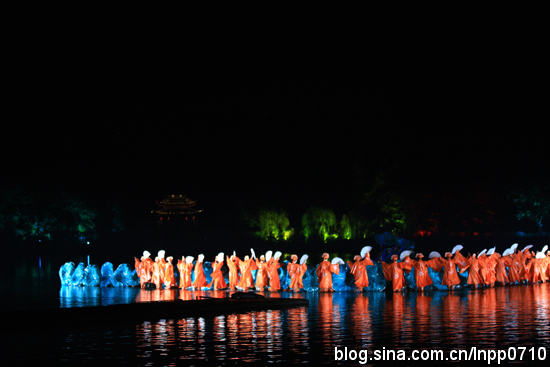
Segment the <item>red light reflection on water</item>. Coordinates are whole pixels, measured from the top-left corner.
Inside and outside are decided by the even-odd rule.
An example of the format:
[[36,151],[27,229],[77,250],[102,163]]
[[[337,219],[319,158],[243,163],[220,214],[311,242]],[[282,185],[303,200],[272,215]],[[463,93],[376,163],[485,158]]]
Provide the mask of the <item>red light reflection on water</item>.
[[[434,349],[451,350],[473,346],[488,349],[523,346],[550,347],[550,283],[448,292],[444,291],[400,293],[307,293],[311,306],[277,310],[259,311],[205,318],[189,318],[141,323],[135,330],[137,355],[141,357],[166,356],[170,359],[211,359],[231,361],[284,361],[292,363],[314,359],[321,363],[334,363],[334,348],[346,346],[351,349]],[[175,299],[195,299],[199,297],[228,297],[228,292],[179,292]],[[151,294],[138,299],[174,299],[174,293],[145,291]],[[277,293],[275,297],[304,297],[304,294]]]

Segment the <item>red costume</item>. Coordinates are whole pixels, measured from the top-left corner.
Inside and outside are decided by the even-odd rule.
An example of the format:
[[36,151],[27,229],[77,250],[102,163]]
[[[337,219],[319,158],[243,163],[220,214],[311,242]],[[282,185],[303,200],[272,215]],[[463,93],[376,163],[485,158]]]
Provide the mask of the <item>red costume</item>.
[[161,286],[163,283],[164,285],[165,277],[165,271],[167,262],[164,257],[165,257],[165,252],[164,250],[160,250],[158,253],[158,256],[156,260],[157,261],[159,262],[161,271],[160,270],[160,275],[159,277]]
[[495,269],[496,271],[496,281],[503,285],[504,285],[510,282],[506,272],[506,267],[510,267],[512,263],[511,257],[507,256],[502,256],[497,258],[497,265]]
[[254,259],[250,258],[249,259],[247,255],[244,260],[239,262],[239,266],[241,274],[241,277],[237,287],[244,290],[248,290],[250,288],[254,288],[254,283],[251,271],[257,269]]
[[419,259],[414,262],[415,275],[416,285],[420,291],[423,291],[425,287],[433,284],[431,277],[429,276],[428,267],[432,267],[437,260],[435,259],[431,259],[427,261],[422,261],[423,254],[419,253],[415,256]]
[[287,270],[291,279],[289,290],[293,290],[296,292],[303,288],[303,284],[302,279],[307,269],[307,265],[304,263],[301,265],[297,263],[298,258],[297,255],[292,255],[293,262],[287,265]]
[[174,270],[172,262],[173,257],[168,257],[167,260],[165,267],[164,276],[164,285],[166,289],[169,289],[176,286],[176,281],[174,273]]
[[339,264],[331,264],[328,260],[329,255],[326,252],[323,256],[324,260],[318,266],[316,270],[316,274],[318,278],[319,286],[319,291],[330,291],[330,292],[334,291],[332,288],[332,273],[339,274]]
[[[152,275],[153,261],[148,257],[150,255],[146,250],[139,265],[139,272],[140,282],[141,288],[145,288],[146,284],[150,283],[152,279]],[[136,267],[136,274],[138,271],[138,267]]]
[[267,263],[265,262],[265,258],[263,254],[259,260],[256,259],[257,272],[256,275],[256,290],[260,291],[264,291],[266,286],[268,285],[269,278],[268,275]]
[[484,284],[484,280],[481,275],[481,267],[482,265],[477,258],[474,253],[468,260],[467,266],[462,268],[459,272],[465,272],[468,268],[468,274],[467,283],[475,288]]
[[368,286],[368,278],[366,275],[366,268],[361,258],[362,257],[358,255],[354,257],[355,263],[348,261],[348,265],[350,269],[350,274],[354,275],[356,290],[362,290],[363,288]]
[[238,268],[237,267],[240,261],[239,258],[233,255],[233,256],[225,258],[227,259],[227,265],[229,269],[229,284],[228,286],[230,290],[235,290],[239,282]]
[[442,284],[447,286],[450,290],[452,287],[460,284],[460,280],[457,273],[456,269],[456,265],[451,258],[451,253],[446,253],[446,259],[439,258],[441,263],[443,264],[444,269],[444,273],[442,281]]
[[162,288],[161,276],[161,273],[164,273],[164,269],[161,264],[158,260],[158,256],[152,266],[152,274],[151,283],[155,284],[157,290]]
[[370,258],[370,253],[366,253],[363,259],[358,254],[355,258],[356,262],[352,263],[348,261],[348,265],[350,268],[350,273],[354,275],[355,285],[358,290],[362,290],[364,288],[369,286],[369,280],[368,275],[366,270],[366,266],[373,266],[374,264]]
[[211,275],[212,279],[212,281],[207,287],[209,288],[214,287],[214,290],[218,290],[227,288],[227,285],[224,279],[221,269],[224,263],[223,260],[223,254],[220,259],[220,257],[218,257],[216,261],[213,265],[213,270]]
[[467,268],[469,264],[469,259],[460,253],[460,250],[456,250],[453,256],[453,260],[456,265],[458,266],[459,270],[461,270]]
[[195,272],[195,279],[192,284],[192,285],[195,289],[199,289],[208,285],[206,279],[204,272],[203,265],[201,257],[203,255],[199,255],[199,258],[195,265],[194,274]]
[[517,252],[519,253],[516,253],[511,256],[512,260],[512,264],[509,268],[509,278],[511,283],[515,283],[516,282],[520,283],[523,281],[522,276],[524,272],[523,267],[523,256],[521,252]]
[[[402,289],[406,286],[403,271],[401,265],[402,263],[397,263],[398,257],[397,255],[394,255],[390,258],[394,261],[390,264],[382,262],[383,272],[385,277],[387,281],[392,281],[392,288],[394,292]],[[403,264],[406,266],[408,264]]]
[[279,267],[280,269],[279,259],[277,258],[271,258],[268,262],[267,268],[268,270],[269,282],[270,286],[269,287],[269,291],[276,292],[280,290],[281,289],[280,282],[280,278],[278,272]]
[[184,263],[183,260],[178,262],[178,268],[180,272],[180,282],[179,287],[180,289],[184,289],[192,286],[191,276],[193,268],[193,257],[189,256],[188,256],[185,261]]

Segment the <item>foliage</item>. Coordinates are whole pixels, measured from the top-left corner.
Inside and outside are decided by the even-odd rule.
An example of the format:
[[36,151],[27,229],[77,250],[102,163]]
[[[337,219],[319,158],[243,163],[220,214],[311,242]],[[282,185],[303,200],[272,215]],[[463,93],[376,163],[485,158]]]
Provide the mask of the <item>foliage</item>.
[[55,240],[61,242],[69,242],[79,240],[88,240],[96,238],[96,220],[98,213],[96,209],[85,203],[67,194],[62,194],[45,198],[38,195],[32,195],[17,189],[2,191],[2,201],[0,207],[0,227],[4,233],[23,240],[33,239],[40,240]]
[[312,205],[302,217],[302,223],[303,231],[306,241],[314,234],[318,235],[320,239],[325,242],[330,238],[338,238],[337,229],[337,222],[335,213],[332,210]]
[[267,240],[271,238],[275,240],[281,239],[286,241],[291,237],[294,231],[290,226],[288,215],[285,211],[281,210],[278,211],[266,209],[260,209],[258,224],[260,228],[259,234],[263,240]]
[[516,207],[517,211],[516,216],[518,220],[526,219],[535,222],[539,228],[539,232],[542,232],[542,228],[545,220],[550,216],[550,187],[536,184],[533,184],[519,188],[510,189],[508,195],[509,197]]
[[388,231],[396,234],[402,233],[406,230],[408,223],[408,218],[402,197],[394,190],[389,187],[385,174],[380,173],[375,176],[374,181],[370,189],[364,196],[364,202],[367,206],[372,218],[371,223],[371,228],[373,232]]
[[359,214],[354,212],[350,212],[349,214],[344,214],[340,223],[340,236],[344,239],[350,240],[351,239],[366,238],[368,234],[367,223],[363,216]]

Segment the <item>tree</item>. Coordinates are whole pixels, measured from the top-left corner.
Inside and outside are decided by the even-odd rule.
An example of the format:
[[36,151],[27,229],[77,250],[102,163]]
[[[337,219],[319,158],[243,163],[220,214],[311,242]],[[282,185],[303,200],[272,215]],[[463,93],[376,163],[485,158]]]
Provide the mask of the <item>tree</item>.
[[517,209],[516,216],[518,220],[526,219],[532,221],[537,224],[539,233],[542,233],[542,229],[546,218],[550,217],[550,187],[536,184],[532,184],[519,188],[510,189],[508,197],[512,200]]
[[78,200],[67,194],[62,194],[57,197],[35,194],[33,195],[18,189],[16,190],[5,190],[1,193],[2,199],[0,206],[0,228],[7,235],[24,240],[33,239],[41,240],[45,239],[59,241],[87,240],[96,238],[96,223],[97,212],[90,205]]
[[285,211],[281,210],[277,211],[268,209],[260,209],[258,224],[260,228],[259,234],[264,241],[272,238],[276,240],[282,239],[286,241],[291,237],[294,231],[290,226],[288,215]]
[[311,206],[308,210],[302,217],[303,234],[304,234],[306,241],[314,234],[317,234],[321,240],[325,242],[330,238],[338,238],[337,229],[337,223],[336,216],[332,210],[316,206]]
[[389,187],[385,173],[380,173],[375,176],[374,181],[369,191],[365,194],[363,203],[367,205],[368,210],[372,218],[371,223],[371,230],[375,233],[383,232],[402,233],[406,230],[408,222],[408,217],[405,208],[404,201],[400,195],[394,190]]
[[354,212],[350,212],[349,214],[344,214],[340,223],[340,236],[345,239],[367,238],[366,237],[368,233],[367,224],[366,220],[360,215]]

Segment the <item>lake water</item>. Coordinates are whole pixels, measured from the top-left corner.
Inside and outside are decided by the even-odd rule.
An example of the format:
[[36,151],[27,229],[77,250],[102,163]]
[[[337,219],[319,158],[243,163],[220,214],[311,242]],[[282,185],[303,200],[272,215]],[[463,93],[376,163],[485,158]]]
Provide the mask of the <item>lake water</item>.
[[[271,297],[305,297],[310,300],[309,306],[206,317],[156,320],[145,320],[139,323],[52,329],[29,332],[22,330],[2,330],[2,354],[6,360],[17,360],[16,365],[123,365],[142,366],[235,365],[245,362],[262,365],[312,364],[363,365],[365,355],[369,358],[367,365],[393,365],[396,358],[422,357],[433,351],[441,351],[443,358],[456,357],[460,351],[490,350],[506,353],[505,364],[513,357],[518,363],[521,353],[521,362],[547,364],[550,359],[550,283],[475,290],[396,293],[381,292],[371,293],[285,293],[265,294]],[[39,281],[32,281],[25,286],[20,283],[24,276],[0,287],[4,318],[14,309],[32,310],[56,307],[102,306],[118,303],[146,302],[161,300],[194,299],[200,296],[227,297],[230,293],[222,291],[144,290],[133,288],[60,287],[53,276],[38,276]],[[397,364],[422,366],[428,362],[407,360]],[[454,366],[469,365],[473,362],[452,362]],[[486,361],[473,364],[488,365]]]

